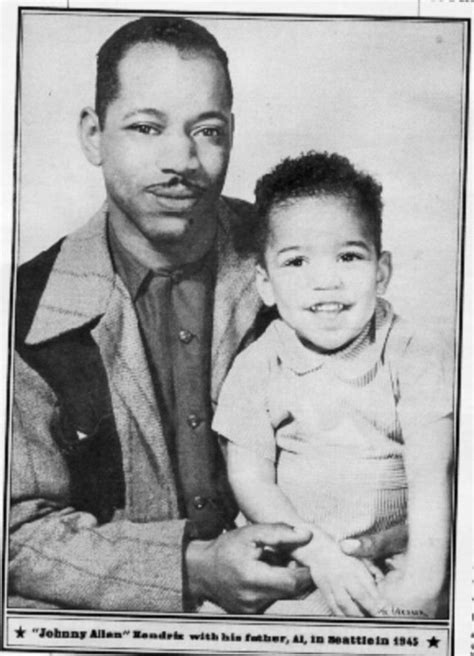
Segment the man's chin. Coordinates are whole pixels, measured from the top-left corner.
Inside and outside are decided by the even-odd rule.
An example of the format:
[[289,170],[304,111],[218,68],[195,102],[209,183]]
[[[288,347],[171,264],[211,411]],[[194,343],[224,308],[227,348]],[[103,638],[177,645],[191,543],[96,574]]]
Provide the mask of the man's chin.
[[152,243],[158,244],[167,244],[180,243],[185,237],[188,231],[185,230],[181,231],[162,231],[154,233],[149,236]]
[[181,242],[187,235],[193,222],[192,218],[180,216],[174,216],[159,219],[159,226],[156,225],[147,230],[145,234],[151,242],[157,245],[162,244],[173,244]]

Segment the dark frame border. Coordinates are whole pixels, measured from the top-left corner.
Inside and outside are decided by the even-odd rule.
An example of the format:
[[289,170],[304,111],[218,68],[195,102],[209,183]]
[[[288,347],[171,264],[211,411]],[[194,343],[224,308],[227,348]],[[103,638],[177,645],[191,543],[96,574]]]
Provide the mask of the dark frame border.
[[[341,20],[363,22],[382,22],[463,23],[465,28],[463,47],[464,60],[461,122],[463,142],[459,151],[460,198],[458,222],[457,287],[455,326],[455,416],[454,465],[452,485],[453,502],[452,543],[450,558],[450,573],[449,618],[442,620],[401,620],[397,618],[371,619],[337,619],[339,625],[389,626],[395,628],[406,628],[413,626],[450,629],[450,655],[454,656],[455,620],[455,566],[457,541],[456,528],[458,517],[458,485],[460,453],[460,430],[464,307],[463,303],[465,288],[466,208],[468,192],[468,161],[471,47],[471,18],[390,15],[330,14],[221,11],[150,10],[89,8],[88,9],[21,5],[17,12],[18,24],[16,47],[16,88],[15,99],[13,177],[13,213],[12,238],[10,249],[12,259],[8,306],[9,310],[7,366],[6,415],[5,455],[3,501],[4,523],[2,541],[2,557],[1,622],[5,627],[7,616],[28,615],[39,617],[48,617],[52,615],[96,618],[100,616],[121,619],[148,619],[156,617],[156,613],[130,613],[108,611],[58,610],[51,611],[31,609],[11,610],[6,608],[8,567],[7,552],[9,502],[11,418],[13,389],[14,321],[14,308],[16,285],[18,226],[18,166],[19,156],[21,95],[20,91],[21,69],[21,51],[23,32],[23,15],[29,13],[39,15],[68,15],[73,14],[114,16],[163,15],[180,15],[192,18],[226,18],[238,20],[323,21]],[[254,616],[234,615],[212,616],[200,616],[195,613],[181,613],[177,614],[161,613],[160,618],[186,622],[198,619],[204,624],[219,621],[228,623],[230,618],[249,624],[261,624]],[[310,622],[316,626],[329,623],[328,621],[301,616],[285,620],[283,616],[265,617],[265,623],[291,624],[296,625]],[[7,646],[5,636],[1,647],[9,652],[18,653],[22,651]],[[49,648],[34,648],[40,652],[51,652]],[[80,651],[86,654],[97,654],[97,651]]]

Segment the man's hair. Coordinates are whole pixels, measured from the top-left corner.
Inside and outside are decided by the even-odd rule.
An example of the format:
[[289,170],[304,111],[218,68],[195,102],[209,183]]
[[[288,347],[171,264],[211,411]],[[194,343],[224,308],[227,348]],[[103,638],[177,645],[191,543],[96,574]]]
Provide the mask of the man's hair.
[[286,158],[267,174],[263,176],[257,181],[255,189],[256,205],[256,215],[253,220],[245,225],[241,234],[237,235],[236,244],[240,252],[256,255],[259,262],[263,263],[268,236],[271,211],[279,206],[291,205],[294,200],[309,197],[334,197],[346,199],[349,204],[363,220],[373,242],[378,256],[381,251],[382,209],[383,205],[381,197],[382,187],[370,176],[356,170],[348,159],[339,155],[310,151],[295,158]]
[[127,23],[110,36],[101,47],[97,56],[97,66],[95,106],[101,128],[103,129],[108,105],[119,96],[120,84],[118,69],[119,63],[133,46],[144,43],[156,43],[172,46],[182,53],[201,53],[215,58],[221,63],[224,70],[227,90],[230,104],[232,104],[233,94],[229,71],[227,54],[220,46],[214,36],[203,27],[192,21],[179,17],[165,17],[149,16]]

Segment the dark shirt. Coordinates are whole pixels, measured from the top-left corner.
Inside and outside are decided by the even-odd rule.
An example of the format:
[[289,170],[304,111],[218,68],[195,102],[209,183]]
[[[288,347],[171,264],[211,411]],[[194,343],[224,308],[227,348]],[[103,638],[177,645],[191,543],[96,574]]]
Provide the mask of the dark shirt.
[[214,537],[224,528],[232,525],[226,498],[227,490],[223,477],[225,468],[215,435],[211,431],[212,412],[210,401],[210,360],[212,332],[213,296],[216,272],[216,256],[214,247],[200,261],[172,270],[151,270],[144,266],[122,245],[110,226],[109,241],[115,268],[130,293],[135,306],[143,342],[149,365],[165,438],[174,470],[181,514],[192,520],[191,536],[201,538]]

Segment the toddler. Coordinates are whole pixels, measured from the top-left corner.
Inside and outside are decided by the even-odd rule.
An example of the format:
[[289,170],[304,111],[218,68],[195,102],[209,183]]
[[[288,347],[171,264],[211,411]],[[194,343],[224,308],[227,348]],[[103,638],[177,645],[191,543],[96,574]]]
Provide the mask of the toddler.
[[[277,602],[267,612],[316,615],[434,617],[446,574],[450,523],[450,469],[452,442],[452,413],[450,365],[437,338],[424,330],[420,332],[395,314],[383,296],[391,276],[391,255],[381,247],[381,188],[371,177],[356,170],[347,159],[335,154],[309,152],[295,159],[286,159],[256,184],[257,221],[248,228],[249,247],[257,257],[256,281],[265,305],[276,306],[279,315],[259,339],[238,356],[223,386],[212,427],[225,439],[229,479],[241,510],[250,522],[283,522],[312,529],[312,541],[291,554],[296,563],[309,567],[317,590],[303,600]],[[342,554],[337,541],[380,530],[408,521],[409,543],[405,557],[379,566]]]

